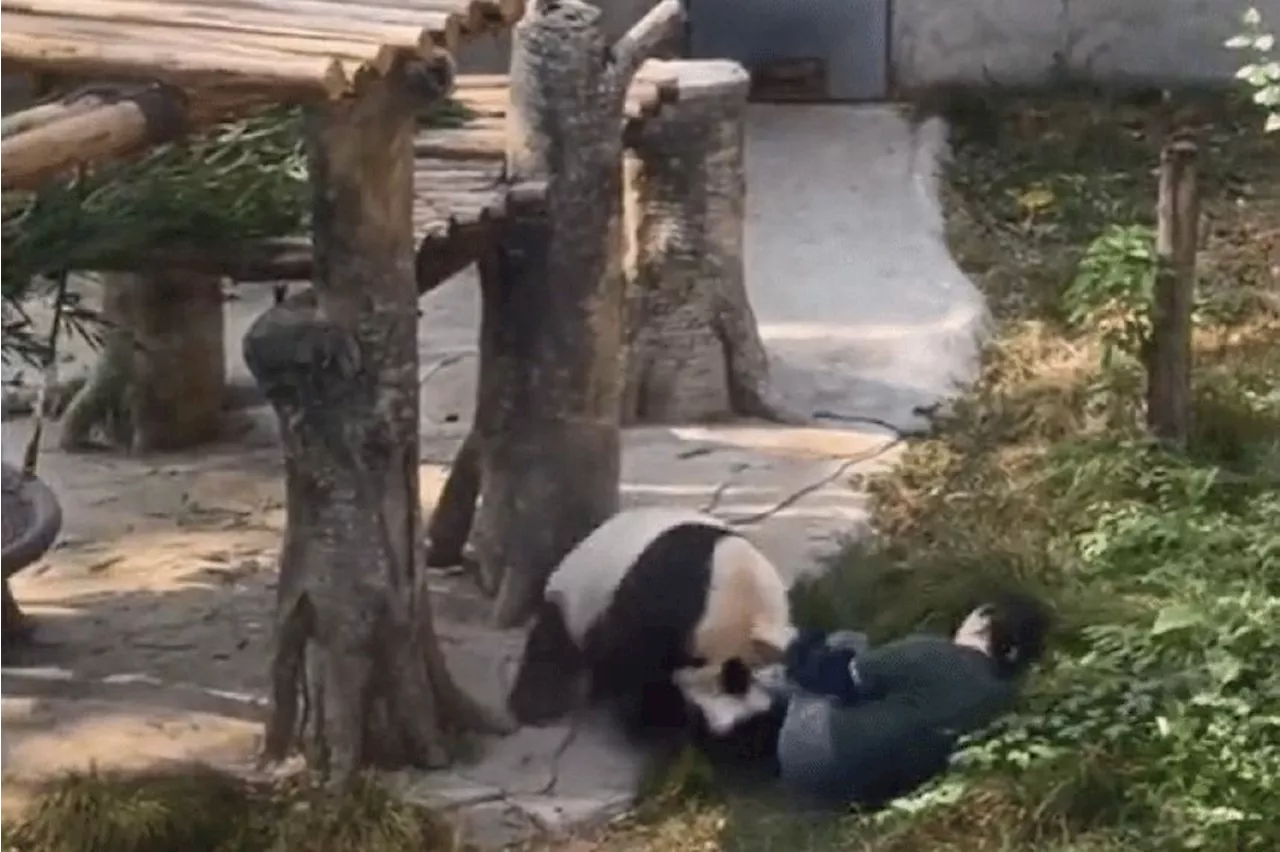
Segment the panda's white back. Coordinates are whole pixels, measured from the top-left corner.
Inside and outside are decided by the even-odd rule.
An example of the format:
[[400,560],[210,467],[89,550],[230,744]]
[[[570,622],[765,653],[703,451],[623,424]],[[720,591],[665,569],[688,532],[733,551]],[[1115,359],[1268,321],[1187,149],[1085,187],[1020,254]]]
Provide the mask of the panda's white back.
[[620,511],[598,527],[563,559],[548,579],[545,596],[560,608],[568,633],[577,642],[581,642],[590,626],[608,607],[618,586],[644,550],[657,538],[672,528],[689,524],[709,525],[729,529],[724,521],[693,510],[665,507],[643,507]]

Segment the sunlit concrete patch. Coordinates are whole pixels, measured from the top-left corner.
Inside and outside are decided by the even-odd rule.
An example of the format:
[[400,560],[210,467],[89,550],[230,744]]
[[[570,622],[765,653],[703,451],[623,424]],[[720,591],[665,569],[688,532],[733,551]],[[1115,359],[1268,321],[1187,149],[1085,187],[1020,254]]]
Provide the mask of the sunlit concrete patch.
[[946,152],[945,124],[935,118],[915,125],[895,106],[796,106],[754,105],[749,112],[748,157],[747,286],[771,361],[775,388],[791,407],[815,416],[869,417],[910,432],[926,425],[915,410],[935,404],[973,376],[988,315],[982,296],[955,264],[945,244],[936,170]]

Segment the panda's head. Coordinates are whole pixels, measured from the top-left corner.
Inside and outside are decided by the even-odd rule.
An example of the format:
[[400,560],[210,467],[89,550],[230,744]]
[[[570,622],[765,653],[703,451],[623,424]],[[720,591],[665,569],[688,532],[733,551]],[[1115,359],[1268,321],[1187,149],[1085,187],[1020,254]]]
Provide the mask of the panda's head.
[[682,668],[673,674],[673,680],[690,707],[700,715],[702,723],[713,736],[724,736],[748,721],[772,711],[775,705],[774,697],[756,680],[747,664],[735,658],[721,665]]

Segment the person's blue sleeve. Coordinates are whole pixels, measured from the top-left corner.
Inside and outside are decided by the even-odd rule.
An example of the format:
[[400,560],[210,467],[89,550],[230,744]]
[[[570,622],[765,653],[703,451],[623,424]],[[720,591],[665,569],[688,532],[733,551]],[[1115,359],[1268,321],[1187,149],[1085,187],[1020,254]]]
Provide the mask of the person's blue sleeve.
[[788,650],[786,656],[787,676],[796,686],[808,692],[831,697],[842,703],[854,703],[861,698],[859,687],[851,672],[851,664],[857,653],[849,648],[832,648],[825,643],[826,635],[821,633],[808,632],[801,634]]

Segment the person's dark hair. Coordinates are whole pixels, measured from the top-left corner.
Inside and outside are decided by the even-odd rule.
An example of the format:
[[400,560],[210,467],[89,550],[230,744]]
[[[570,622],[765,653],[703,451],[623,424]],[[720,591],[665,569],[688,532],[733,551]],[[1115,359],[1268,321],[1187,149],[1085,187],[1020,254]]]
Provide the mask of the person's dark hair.
[[989,620],[989,634],[990,652],[1001,677],[1017,677],[1041,659],[1044,653],[1048,634],[1052,623],[1052,615],[1048,605],[1026,592],[1012,591],[1002,593],[990,599],[984,608]]

